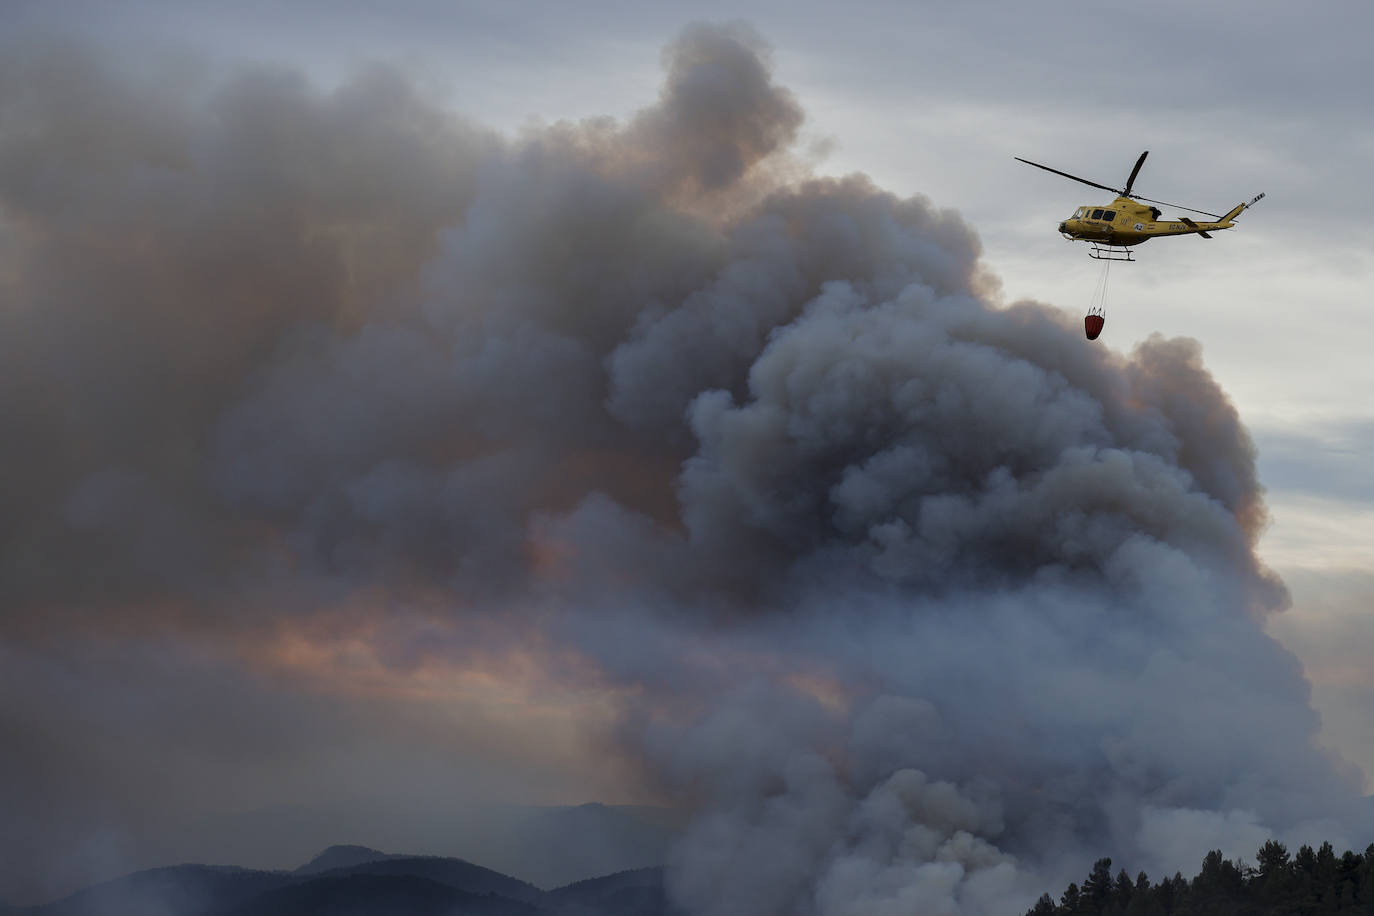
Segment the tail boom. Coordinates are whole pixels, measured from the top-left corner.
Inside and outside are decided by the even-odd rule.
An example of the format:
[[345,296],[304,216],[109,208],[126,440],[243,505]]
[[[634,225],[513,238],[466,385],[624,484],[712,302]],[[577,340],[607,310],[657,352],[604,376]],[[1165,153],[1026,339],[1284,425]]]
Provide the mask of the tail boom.
[[1227,223],[1234,221],[1242,211],[1252,206],[1267,195],[1263,192],[1254,197],[1250,201],[1239,204],[1221,218],[1220,222]]

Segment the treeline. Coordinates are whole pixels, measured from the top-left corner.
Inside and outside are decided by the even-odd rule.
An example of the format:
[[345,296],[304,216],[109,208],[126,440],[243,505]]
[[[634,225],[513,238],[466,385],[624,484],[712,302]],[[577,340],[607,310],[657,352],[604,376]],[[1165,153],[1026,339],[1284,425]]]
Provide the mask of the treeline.
[[1133,881],[1123,869],[1113,878],[1110,858],[1099,859],[1081,886],[1071,882],[1057,903],[1047,892],[1026,916],[1273,916],[1299,916],[1303,914],[1374,914],[1374,843],[1362,855],[1349,851],[1338,857],[1328,841],[1315,851],[1305,844],[1292,858],[1283,844],[1270,840],[1258,851],[1256,866],[1230,861],[1217,849],[1204,856],[1199,874],[1190,880],[1178,873],[1153,885],[1143,871]]

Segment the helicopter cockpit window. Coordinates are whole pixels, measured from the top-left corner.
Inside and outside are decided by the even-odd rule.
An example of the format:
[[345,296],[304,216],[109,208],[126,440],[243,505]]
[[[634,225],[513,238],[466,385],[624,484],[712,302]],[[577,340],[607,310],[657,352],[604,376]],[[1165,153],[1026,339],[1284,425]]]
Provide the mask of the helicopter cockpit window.
[[1094,209],[1091,214],[1091,219],[1103,219],[1103,210],[1099,209]]
[[1109,210],[1104,210],[1103,213],[1102,218],[1107,221],[1112,221],[1115,217],[1115,211]]

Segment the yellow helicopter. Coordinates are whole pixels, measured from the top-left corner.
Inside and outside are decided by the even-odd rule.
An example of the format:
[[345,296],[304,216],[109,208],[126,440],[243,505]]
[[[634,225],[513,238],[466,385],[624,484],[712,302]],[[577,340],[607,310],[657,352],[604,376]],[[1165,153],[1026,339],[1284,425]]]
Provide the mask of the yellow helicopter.
[[[1247,202],[1239,204],[1224,215],[1141,197],[1132,193],[1134,182],[1148,154],[1148,149],[1140,155],[1123,189],[1116,189],[1019,157],[1013,157],[1019,161],[1087,185],[1116,193],[1117,197],[1110,205],[1080,207],[1057,227],[1067,240],[1092,242],[1089,256],[1101,260],[1134,261],[1130,247],[1157,237],[1195,234],[1208,239],[1213,238],[1208,232],[1233,228],[1236,217],[1264,197],[1263,192]],[[1214,218],[1214,222],[1198,222],[1184,215],[1161,221],[1161,209],[1144,204],[1157,204]]]

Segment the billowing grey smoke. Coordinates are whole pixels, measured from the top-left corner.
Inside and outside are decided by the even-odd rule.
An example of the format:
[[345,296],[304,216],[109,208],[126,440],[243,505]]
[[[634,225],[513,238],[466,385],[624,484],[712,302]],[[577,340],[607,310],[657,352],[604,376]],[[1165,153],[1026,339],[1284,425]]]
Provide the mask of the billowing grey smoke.
[[268,613],[315,613],[354,588],[442,591],[454,615],[494,621],[515,639],[534,629],[634,695],[613,748],[698,814],[671,862],[670,887],[688,912],[706,914],[1007,913],[1104,853],[1130,868],[1186,868],[1212,846],[1249,854],[1268,836],[1339,839],[1355,783],[1313,745],[1317,723],[1298,664],[1259,628],[1285,594],[1253,555],[1264,515],[1249,437],[1191,341],[1151,339],[1127,359],[1085,342],[1062,312],[1028,302],[1002,309],[985,298],[978,239],[956,214],[882,192],[864,179],[793,179],[800,108],[772,79],[764,47],[746,27],[691,26],[668,48],[662,99],[627,123],[558,124],[509,142],[459,123],[380,70],[325,96],[285,73],[251,74],[201,100],[158,91],[78,51],[6,56],[0,152],[4,287],[15,304],[0,314],[7,485],[3,508],[5,627],[33,639],[37,609],[63,607],[63,626],[98,627],[138,606],[178,607],[177,628],[231,629]]

